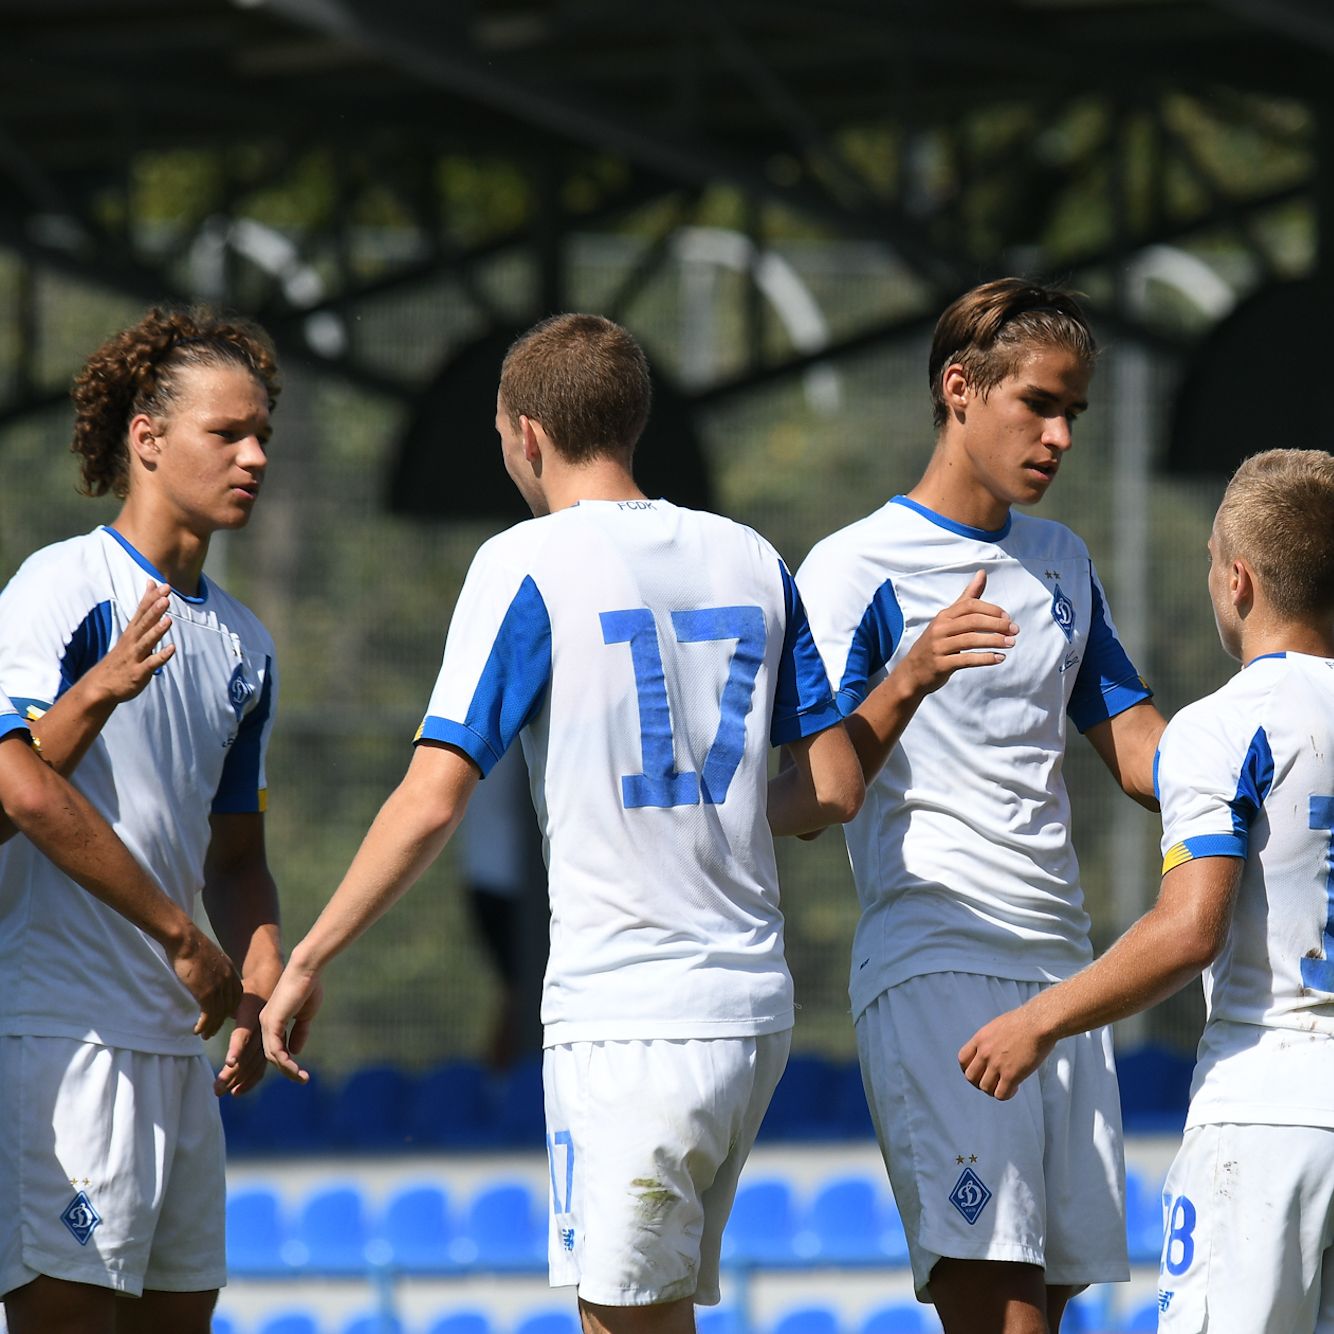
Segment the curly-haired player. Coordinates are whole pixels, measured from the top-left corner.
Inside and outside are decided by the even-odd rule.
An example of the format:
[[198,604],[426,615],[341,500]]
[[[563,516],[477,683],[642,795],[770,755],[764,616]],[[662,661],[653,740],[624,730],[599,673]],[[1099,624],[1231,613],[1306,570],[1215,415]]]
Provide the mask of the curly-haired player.
[[0,1209],[11,1222],[0,1239],[0,1283],[11,1334],[169,1330],[205,1334],[224,1273],[224,1143],[215,1095],[243,1093],[260,1079],[264,1060],[255,1020],[281,970],[276,893],[264,845],[265,756],[276,690],[273,641],[254,615],[202,574],[211,535],[245,525],[261,489],[278,379],[273,349],[259,328],[203,310],[154,310],[96,351],[74,381],[75,443],[87,494],[120,496],[123,505],[113,524],[43,549],[26,561],[0,596],[0,687],[24,714],[47,762],[74,782],[176,904],[191,913],[200,889],[214,931],[241,971],[244,991],[223,1067],[215,1078],[195,1030],[198,1010],[153,939],[77,887],[27,840],[14,839],[0,855],[0,1168]]

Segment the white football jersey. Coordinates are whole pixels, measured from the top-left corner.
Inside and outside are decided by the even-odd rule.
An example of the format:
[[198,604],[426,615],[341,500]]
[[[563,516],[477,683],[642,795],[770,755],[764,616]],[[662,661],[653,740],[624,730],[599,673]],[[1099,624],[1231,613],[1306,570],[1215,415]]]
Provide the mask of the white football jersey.
[[[271,637],[251,612],[207,579],[195,597],[171,593],[167,639],[177,650],[138,697],[118,705],[71,778],[172,900],[193,914],[210,836],[209,813],[262,811],[265,791],[264,763],[276,688]],[[199,1007],[176,978],[159,945],[64,876],[25,839],[15,838],[0,853],[0,1034],[54,1036],[162,1054],[188,1054],[201,1050],[193,1029]],[[156,570],[113,529],[103,528],[35,552],[0,594],[0,686],[28,717],[39,715],[102,658],[127,625]]]
[[441,669],[419,737],[459,746],[486,773],[520,733],[548,863],[552,942],[541,1008],[546,1042],[750,1035],[787,1028],[792,1022],[791,980],[785,963],[773,846],[765,815],[769,749],[833,725],[839,719],[792,580],[773,548],[752,531],[726,519],[655,500],[586,502],[518,525],[485,544],[475,558],[454,612]]
[[1085,544],[1063,525],[1015,513],[995,532],[955,523],[899,495],[879,510],[817,544],[796,575],[841,713],[849,715],[896,664],[937,612],[958,599],[978,569],[988,576],[982,598],[1005,609],[1021,631],[1001,664],[961,670],[924,699],[845,833],[862,907],[853,950],[851,989],[854,1017],[887,987],[922,973],[953,970],[1035,982],[1068,976],[1092,956],[1062,770],[1069,717],[1084,731],[1150,696],[1118,640]]
[[1334,660],[1290,653],[1258,657],[1221,689],[1177,713],[1161,738],[1155,771],[1163,818],[1164,872],[1195,857],[1242,857],[1245,863],[1226,945],[1204,976],[1208,1020],[1200,1043],[1188,1125],[1219,1121],[1334,1126],[1334,792]]

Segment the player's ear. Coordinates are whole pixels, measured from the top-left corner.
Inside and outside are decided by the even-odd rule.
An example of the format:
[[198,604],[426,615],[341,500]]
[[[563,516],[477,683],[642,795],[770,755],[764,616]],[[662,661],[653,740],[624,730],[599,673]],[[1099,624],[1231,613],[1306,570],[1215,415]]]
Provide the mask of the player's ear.
[[146,413],[139,413],[132,418],[127,429],[127,441],[130,452],[148,467],[154,467],[161,449],[158,440],[159,424]]
[[521,414],[519,421],[525,459],[530,463],[539,463],[543,453],[549,446],[549,438],[540,422]]
[[970,386],[962,366],[957,363],[951,363],[942,374],[942,396],[949,412],[954,416],[965,411],[971,398]]
[[1239,558],[1234,558],[1229,568],[1229,592],[1233,606],[1243,615],[1249,611],[1254,602],[1256,589],[1254,573],[1246,562]]

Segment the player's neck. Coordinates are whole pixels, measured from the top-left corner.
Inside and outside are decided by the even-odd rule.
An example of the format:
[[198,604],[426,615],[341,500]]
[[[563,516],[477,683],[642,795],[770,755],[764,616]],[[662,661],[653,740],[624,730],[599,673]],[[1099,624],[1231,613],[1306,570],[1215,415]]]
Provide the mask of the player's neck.
[[1334,658],[1334,625],[1282,619],[1270,616],[1258,622],[1253,614],[1242,624],[1240,661],[1245,665],[1258,658],[1283,652],[1290,652],[1319,657]]
[[199,535],[144,503],[138,502],[132,494],[111,526],[149,562],[176,591],[191,596],[198,594],[203,569],[208,550],[208,537]]
[[601,459],[578,466],[549,467],[544,478],[543,492],[550,512],[570,507],[582,501],[620,501],[646,498],[629,469],[617,461]]
[[953,456],[950,451],[937,447],[921,479],[907,494],[908,498],[955,523],[992,533],[1004,527],[1010,512],[1009,504],[986,489],[962,460]]

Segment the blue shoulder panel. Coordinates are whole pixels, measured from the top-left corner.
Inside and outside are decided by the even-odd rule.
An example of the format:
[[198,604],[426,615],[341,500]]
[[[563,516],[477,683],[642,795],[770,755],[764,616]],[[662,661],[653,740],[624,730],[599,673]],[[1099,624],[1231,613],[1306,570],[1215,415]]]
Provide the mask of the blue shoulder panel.
[[503,618],[465,717],[459,721],[427,716],[416,739],[446,742],[464,750],[486,775],[542,704],[551,676],[551,627],[548,609],[532,576],[525,577]]
[[1083,656],[1067,708],[1067,713],[1081,733],[1152,697],[1152,692],[1140,676],[1120,643],[1113,634],[1097,584],[1093,579],[1090,565],[1091,603],[1090,626]]
[[870,676],[889,661],[903,632],[903,616],[891,580],[885,580],[876,591],[851,639],[842,677],[838,685],[837,704],[842,715],[851,714],[867,695]]
[[820,657],[797,586],[785,564],[779,560],[786,607],[786,627],[778,669],[770,736],[771,745],[778,746],[825,729],[839,720],[840,715],[834,702],[827,675]]
[[259,784],[263,730],[272,710],[272,660],[266,656],[264,683],[258,700],[241,722],[236,737],[224,763],[223,771],[211,807],[213,813],[250,813],[262,808]]
[[56,697],[60,697],[105,656],[111,644],[113,635],[112,602],[106,599],[92,608],[73,632],[66,644],[60,663],[60,680]]

